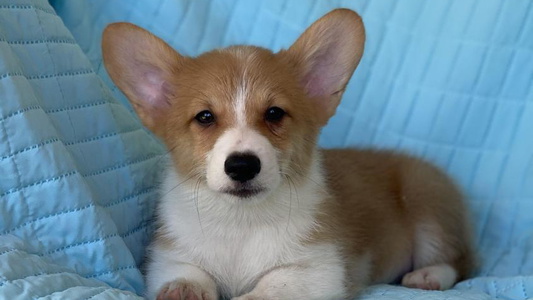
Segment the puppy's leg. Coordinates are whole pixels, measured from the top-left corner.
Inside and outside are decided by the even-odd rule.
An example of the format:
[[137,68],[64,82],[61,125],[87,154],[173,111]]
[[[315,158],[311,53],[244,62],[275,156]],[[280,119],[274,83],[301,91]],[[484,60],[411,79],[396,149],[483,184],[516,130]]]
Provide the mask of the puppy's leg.
[[446,229],[438,225],[428,226],[428,224],[420,224],[416,235],[414,259],[414,271],[406,274],[401,281],[403,286],[428,290],[445,290],[450,288],[470,270],[472,261],[468,247],[468,242],[464,239],[457,239],[457,236],[450,236],[450,233],[445,232]]
[[421,161],[414,160],[403,169],[402,188],[402,193],[407,200],[405,203],[409,214],[408,218],[413,220],[414,239],[413,244],[413,267],[414,271],[405,275],[402,280],[402,285],[422,289],[442,290],[450,288],[458,281],[468,276],[474,265],[471,242],[470,230],[467,219],[467,211],[462,199],[462,195],[451,179],[439,170]]
[[295,264],[276,268],[264,275],[258,282],[252,291],[242,296],[233,298],[232,300],[312,300],[345,299],[347,296],[347,289],[345,283],[345,269],[344,265],[336,251],[324,251]]
[[148,294],[147,292],[148,299],[167,300],[218,300],[218,295],[215,283],[209,274],[194,265],[183,263],[172,263],[160,261],[156,261],[151,263],[149,271]]

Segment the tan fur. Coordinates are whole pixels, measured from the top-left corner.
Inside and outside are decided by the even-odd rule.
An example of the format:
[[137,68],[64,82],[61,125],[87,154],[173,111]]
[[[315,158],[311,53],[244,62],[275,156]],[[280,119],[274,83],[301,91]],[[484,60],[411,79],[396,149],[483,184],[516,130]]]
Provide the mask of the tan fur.
[[[348,10],[336,10],[316,22],[288,49],[275,54],[268,50],[250,46],[240,46],[208,52],[196,58],[182,57],[164,42],[143,29],[124,22],[110,25],[103,34],[103,56],[108,72],[115,83],[127,95],[144,124],[162,139],[170,151],[175,169],[181,176],[197,178],[201,188],[205,188],[206,157],[222,134],[238,125],[234,110],[236,90],[245,94],[245,125],[264,136],[277,151],[280,170],[285,185],[296,188],[311,183],[326,195],[316,209],[314,230],[295,243],[306,245],[334,245],[342,257],[345,272],[344,277],[351,295],[367,284],[397,281],[410,270],[447,263],[464,279],[472,268],[472,256],[465,209],[460,193],[451,180],[434,166],[412,157],[385,151],[359,150],[323,150],[317,157],[316,142],[321,128],[335,112],[345,88],[363,53],[365,33],[360,16]],[[282,107],[287,113],[279,124],[265,121],[265,112],[272,106]],[[310,169],[316,160],[323,162],[325,182],[311,182]],[[210,110],[215,116],[215,122],[207,127],[195,121],[195,115],[204,110]],[[160,232],[154,244],[169,251],[179,242]],[[143,90],[138,85],[148,80],[157,83]],[[330,72],[333,76],[321,78],[321,72]],[[424,287],[407,281],[406,285]]]
[[[345,256],[350,260],[366,253],[371,254],[372,268],[368,283],[384,283],[397,280],[399,275],[411,269],[447,262],[457,269],[461,278],[468,276],[473,263],[466,213],[461,194],[447,176],[433,166],[416,158],[387,151],[345,149],[323,150],[329,190],[333,197],[323,203],[319,220],[325,229],[318,231],[319,239],[330,238],[341,242]],[[443,248],[432,257],[425,259],[417,256],[415,231],[417,224],[433,224],[442,230],[435,232],[435,238],[442,241]],[[347,273],[357,272],[355,268]]]

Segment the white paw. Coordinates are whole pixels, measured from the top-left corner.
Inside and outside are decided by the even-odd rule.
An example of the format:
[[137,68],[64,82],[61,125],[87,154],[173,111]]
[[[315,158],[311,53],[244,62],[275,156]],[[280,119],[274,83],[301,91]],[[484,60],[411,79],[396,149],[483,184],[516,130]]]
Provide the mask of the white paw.
[[204,290],[200,284],[183,280],[178,280],[165,284],[158,293],[157,300],[217,300],[216,292]]
[[450,266],[446,264],[441,264],[422,268],[406,274],[402,280],[402,285],[407,287],[428,290],[445,290],[451,288],[455,283],[457,279],[457,272]]

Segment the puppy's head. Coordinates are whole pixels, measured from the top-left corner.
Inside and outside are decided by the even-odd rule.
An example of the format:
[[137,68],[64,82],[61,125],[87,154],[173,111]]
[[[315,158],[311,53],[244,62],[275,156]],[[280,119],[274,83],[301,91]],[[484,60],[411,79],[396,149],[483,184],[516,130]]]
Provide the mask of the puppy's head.
[[104,33],[102,42],[104,63],[113,81],[127,96],[144,124],[164,141],[171,152],[176,169],[183,176],[197,178],[216,194],[228,199],[263,198],[274,191],[287,179],[295,183],[306,178],[316,145],[316,139],[320,129],[334,113],[349,79],[363,54],[364,30],[360,17],[350,10],[340,9],[329,13],[311,25],[290,48],[275,54],[265,49],[248,46],[238,46],[209,52],[195,58],[182,56],[160,39],[143,29],[128,23],[109,24]]

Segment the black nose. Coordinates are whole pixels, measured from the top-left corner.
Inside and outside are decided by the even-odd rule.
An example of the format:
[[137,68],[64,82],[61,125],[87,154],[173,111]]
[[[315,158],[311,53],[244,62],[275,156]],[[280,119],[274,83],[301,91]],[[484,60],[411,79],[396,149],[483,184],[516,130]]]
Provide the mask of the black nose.
[[226,174],[232,179],[240,182],[244,182],[248,181],[252,179],[260,172],[261,168],[261,163],[258,157],[252,154],[246,153],[234,153],[229,156],[226,160],[224,166]]

